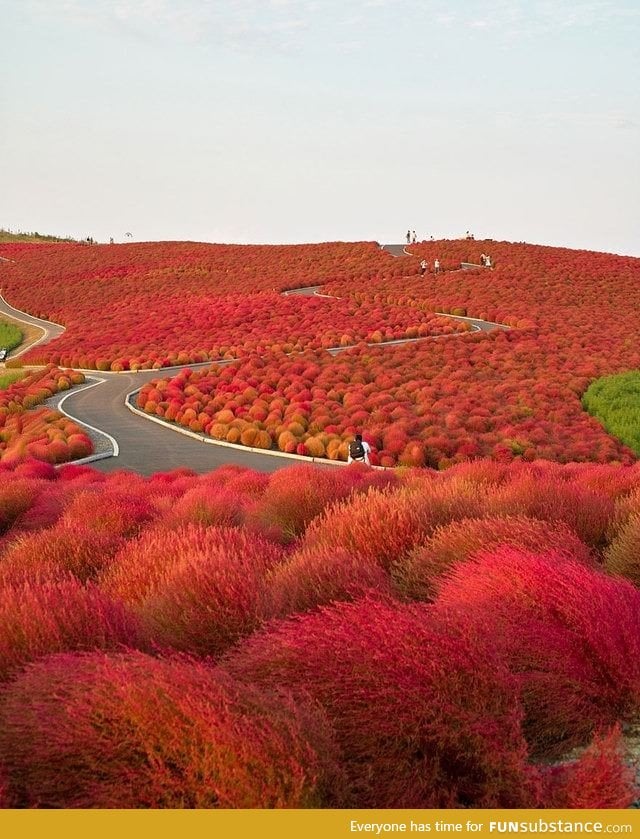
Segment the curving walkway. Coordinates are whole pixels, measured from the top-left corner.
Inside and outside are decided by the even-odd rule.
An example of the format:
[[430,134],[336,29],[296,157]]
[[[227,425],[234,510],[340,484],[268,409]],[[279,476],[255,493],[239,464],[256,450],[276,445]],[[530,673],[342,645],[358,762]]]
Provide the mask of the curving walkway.
[[[98,455],[84,459],[100,471],[109,472],[126,469],[145,475],[187,466],[198,473],[206,473],[224,464],[234,464],[265,472],[272,472],[290,465],[297,460],[309,462],[309,458],[284,456],[280,453],[265,453],[227,444],[203,443],[202,435],[181,433],[177,426],[140,413],[134,413],[126,403],[128,398],[149,381],[177,370],[211,367],[212,361],[156,370],[116,373],[112,372],[84,371],[90,381],[64,394],[57,402],[63,412],[77,423],[90,429],[94,440],[101,435]],[[29,315],[14,308],[0,295],[0,312],[44,330],[43,336],[20,350],[18,356],[37,344],[53,340],[64,332],[64,327]],[[474,329],[486,332],[509,327],[472,318],[436,313],[450,318],[469,322]],[[287,295],[319,296],[319,285],[285,291]],[[403,339],[371,345],[376,347],[456,336],[426,336],[418,339]],[[403,245],[384,247],[395,256],[406,256]],[[323,459],[316,462],[329,468],[338,464]],[[350,347],[337,347],[327,350],[334,355]],[[234,360],[217,363],[229,364]]]
[[65,327],[55,323],[31,316],[24,312],[13,307],[5,300],[0,290],[0,313],[4,314],[14,319],[23,323],[37,328],[43,332],[42,336],[36,340],[27,343],[9,352],[8,358],[17,358],[31,348],[41,343],[47,343],[62,335],[65,331]]

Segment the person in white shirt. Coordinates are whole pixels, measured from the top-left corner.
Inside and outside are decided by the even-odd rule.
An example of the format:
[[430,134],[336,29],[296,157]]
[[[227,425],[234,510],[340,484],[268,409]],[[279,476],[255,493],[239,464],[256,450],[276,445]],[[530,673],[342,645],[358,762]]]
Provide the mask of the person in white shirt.
[[424,277],[424,275],[428,269],[428,265],[427,260],[423,259],[420,264],[420,275]]
[[355,462],[363,462],[367,465],[370,465],[370,461],[369,456],[371,451],[371,447],[367,442],[363,441],[361,434],[355,434],[355,440],[349,444],[348,464]]
[[434,264],[434,273],[437,274],[440,272],[440,263],[439,259],[435,259]]

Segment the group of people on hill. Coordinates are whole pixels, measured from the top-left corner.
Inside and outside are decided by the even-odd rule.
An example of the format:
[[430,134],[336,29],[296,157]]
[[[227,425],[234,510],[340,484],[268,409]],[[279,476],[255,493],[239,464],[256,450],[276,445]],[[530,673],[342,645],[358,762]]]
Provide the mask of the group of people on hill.
[[[429,271],[429,265],[426,259],[422,259],[420,263],[420,275],[423,276]],[[441,267],[439,259],[434,259],[433,272],[435,274],[439,274]]]
[[[417,238],[416,231],[408,229],[406,235],[406,244],[414,244],[417,242]],[[429,238],[430,241],[435,241],[434,237],[432,234]]]

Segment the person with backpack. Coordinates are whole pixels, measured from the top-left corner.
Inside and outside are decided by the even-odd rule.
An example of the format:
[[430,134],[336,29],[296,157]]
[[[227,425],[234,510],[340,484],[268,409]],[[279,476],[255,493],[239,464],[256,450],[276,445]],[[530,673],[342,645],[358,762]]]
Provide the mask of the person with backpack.
[[355,462],[363,462],[367,465],[370,465],[369,455],[371,451],[371,448],[367,442],[363,441],[361,434],[355,434],[355,440],[349,444],[348,464]]

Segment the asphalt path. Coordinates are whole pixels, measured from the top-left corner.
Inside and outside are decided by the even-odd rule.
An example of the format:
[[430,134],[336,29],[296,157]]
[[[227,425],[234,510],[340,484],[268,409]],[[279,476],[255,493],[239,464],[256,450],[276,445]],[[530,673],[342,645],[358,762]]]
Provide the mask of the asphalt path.
[[[234,464],[265,472],[272,472],[291,465],[296,460],[271,454],[262,454],[253,450],[205,443],[200,439],[179,433],[178,426],[154,422],[148,417],[135,414],[125,404],[126,397],[149,381],[173,374],[170,368],[158,370],[119,373],[84,371],[103,380],[99,385],[79,387],[65,395],[64,412],[81,425],[86,425],[117,441],[118,454],[95,462],[92,467],[104,472],[126,469],[145,475],[186,466],[198,473],[206,473],[224,464]],[[12,307],[0,295],[0,312],[45,330],[41,338],[20,350],[21,354],[37,344],[53,340],[64,332],[64,327],[31,316]],[[474,329],[486,332],[507,327],[475,319],[446,315],[453,319],[467,321]],[[321,285],[289,290],[286,294],[310,296],[318,294]],[[418,340],[438,340],[438,335],[421,339],[404,339],[372,345],[379,348],[391,344],[409,343]],[[395,256],[406,256],[403,245],[388,245],[384,248]],[[212,362],[182,366],[173,370],[205,368],[211,366]],[[329,351],[335,354],[348,348],[335,348]],[[329,468],[334,468],[330,461],[324,461]]]
[[28,343],[28,345],[16,348],[8,353],[8,358],[14,358],[18,357],[34,346],[43,343],[47,343],[62,335],[65,331],[65,327],[51,322],[34,317],[26,313],[11,306],[4,298],[0,291],[0,313],[42,330],[42,335],[36,340]]

